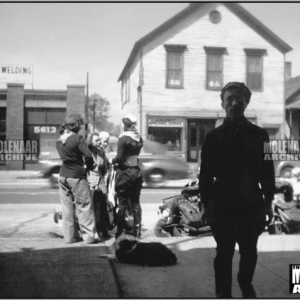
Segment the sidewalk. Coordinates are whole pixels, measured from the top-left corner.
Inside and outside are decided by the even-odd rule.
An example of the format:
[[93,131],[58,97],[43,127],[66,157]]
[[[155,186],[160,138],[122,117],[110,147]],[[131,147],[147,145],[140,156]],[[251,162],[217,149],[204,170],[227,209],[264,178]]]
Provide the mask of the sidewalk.
[[[165,244],[177,255],[178,261],[177,265],[169,267],[143,267],[112,262],[106,259],[99,258],[99,254],[108,253],[114,238],[99,244],[88,246],[83,246],[79,243],[68,245],[64,243],[61,237],[61,228],[56,225],[53,220],[53,212],[56,204],[44,204],[41,198],[41,204],[0,204],[0,298],[214,298],[214,281],[213,260],[215,256],[215,242],[211,235],[192,237],[181,237],[159,238],[154,236],[154,227],[157,220],[158,204],[142,204],[143,215],[142,242],[160,241]],[[271,235],[265,233],[259,238],[258,249],[258,262],[253,283],[259,298],[290,298],[299,296],[289,294],[289,264],[299,264],[299,254],[300,248],[299,235]],[[236,278],[239,261],[238,247],[233,262],[233,284],[232,293],[234,298],[240,298],[241,294]],[[6,175],[0,170],[0,181],[13,175],[14,171],[4,171],[12,173]]]

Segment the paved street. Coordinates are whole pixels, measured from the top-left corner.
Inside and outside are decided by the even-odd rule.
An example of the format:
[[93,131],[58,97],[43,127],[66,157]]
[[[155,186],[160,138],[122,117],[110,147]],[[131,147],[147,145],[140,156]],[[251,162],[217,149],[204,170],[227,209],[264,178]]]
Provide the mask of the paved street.
[[[94,246],[84,247],[79,244],[68,245],[64,244],[61,235],[61,228],[53,222],[53,213],[55,206],[58,202],[58,190],[49,188],[46,181],[33,180],[14,183],[0,183],[0,271],[5,281],[0,281],[0,288],[5,298],[20,298],[24,297],[35,298],[88,298],[92,297],[101,298],[202,298],[214,297],[214,285],[213,262],[215,254],[215,243],[212,236],[159,238],[155,237],[153,229],[157,220],[157,209],[162,199],[179,193],[181,189],[144,189],[141,196],[143,213],[143,242],[159,241],[167,245],[177,255],[178,263],[175,267],[157,268],[142,267],[116,263],[111,264],[108,260],[99,258],[99,254],[107,253],[114,239]],[[259,255],[254,284],[259,298],[288,298],[297,296],[289,294],[289,264],[298,264],[300,247],[299,240],[299,235],[286,235],[274,236],[264,233],[259,240],[258,247]],[[236,279],[236,273],[238,269],[239,258],[237,246],[233,264],[233,297],[242,297]],[[71,261],[72,257],[77,259]]]
[[[51,188],[47,179],[27,179],[25,180],[18,180],[14,181],[10,180],[0,182],[0,204],[23,203],[37,203],[41,204],[52,203],[59,203],[59,194],[57,188]],[[142,203],[162,203],[162,199],[169,197],[173,195],[179,194],[181,190],[178,186],[183,186],[184,182],[177,182],[174,184],[168,184],[174,188],[153,189],[147,188],[142,189],[141,200]]]

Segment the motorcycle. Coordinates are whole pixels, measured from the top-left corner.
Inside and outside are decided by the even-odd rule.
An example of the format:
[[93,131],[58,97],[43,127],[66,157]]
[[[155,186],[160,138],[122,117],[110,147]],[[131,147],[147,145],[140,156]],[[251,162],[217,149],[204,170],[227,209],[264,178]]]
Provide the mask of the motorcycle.
[[294,190],[292,184],[284,179],[276,179],[275,188],[275,198],[273,201],[272,205],[274,217],[267,229],[268,229],[269,234],[280,234],[284,233],[287,234],[300,233],[300,209],[299,196],[294,196]]
[[158,213],[159,219],[154,230],[156,236],[161,237],[191,235],[197,235],[211,232],[211,227],[202,222],[200,212],[201,214],[201,200],[199,192],[199,181],[195,180],[185,185],[181,192],[181,194],[163,199],[163,205],[160,205]]

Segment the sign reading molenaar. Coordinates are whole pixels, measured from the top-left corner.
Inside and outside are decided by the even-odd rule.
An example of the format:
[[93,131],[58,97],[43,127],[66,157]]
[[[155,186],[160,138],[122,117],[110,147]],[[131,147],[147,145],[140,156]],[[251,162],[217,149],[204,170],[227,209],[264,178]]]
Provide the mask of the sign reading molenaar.
[[6,140],[4,141],[0,141],[0,161],[38,161],[38,141],[36,140]]
[[150,117],[148,120],[148,126],[155,127],[183,127],[184,123],[184,122],[183,118],[175,118],[157,117]]
[[0,65],[0,82],[9,83],[33,83],[33,66],[31,65]]
[[263,150],[264,156],[264,160],[268,160],[279,161],[284,160],[289,161],[293,161],[300,160],[300,140],[272,140],[268,141],[264,141]]

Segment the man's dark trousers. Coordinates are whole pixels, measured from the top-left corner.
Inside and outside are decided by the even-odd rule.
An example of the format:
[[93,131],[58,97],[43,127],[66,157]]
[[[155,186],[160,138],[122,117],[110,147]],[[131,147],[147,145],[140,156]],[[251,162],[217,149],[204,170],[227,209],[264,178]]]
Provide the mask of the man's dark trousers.
[[231,297],[232,277],[232,263],[236,242],[239,245],[240,259],[238,279],[239,284],[243,292],[243,294],[252,289],[252,282],[257,260],[257,243],[259,235],[264,231],[264,229],[266,218],[262,208],[256,207],[237,205],[231,204],[231,206],[216,209],[212,211],[211,222],[212,232],[217,244],[216,250],[217,254],[214,261],[215,277],[216,291],[216,295],[220,297]]
[[140,168],[138,167],[133,167],[119,166],[117,170],[115,181],[115,190],[117,195],[118,203],[118,212],[117,229],[118,233],[122,232],[125,226],[125,210],[131,207],[133,211],[134,221],[134,225],[141,226],[142,211],[140,203],[140,195],[143,181]]

